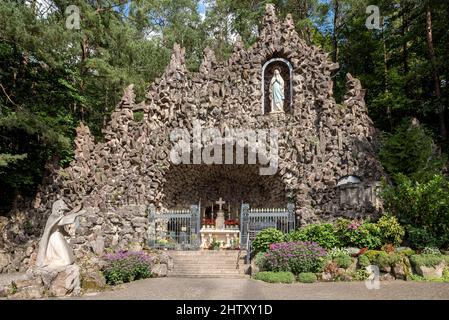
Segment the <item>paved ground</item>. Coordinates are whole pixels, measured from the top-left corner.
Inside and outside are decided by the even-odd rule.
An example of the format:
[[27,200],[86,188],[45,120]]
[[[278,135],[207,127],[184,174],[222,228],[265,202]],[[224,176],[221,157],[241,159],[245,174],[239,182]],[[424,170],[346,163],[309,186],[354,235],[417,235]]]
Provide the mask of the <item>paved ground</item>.
[[449,283],[407,282],[403,281],[381,282],[380,290],[370,290],[366,289],[364,282],[347,282],[304,284],[297,283],[293,284],[270,284],[250,279],[205,279],[183,278],[156,278],[137,281],[129,284],[123,285],[112,291],[86,295],[78,299],[154,299],[175,300],[230,299],[237,300],[246,299],[250,300],[267,299],[281,300],[286,299],[365,299],[369,300],[380,299],[392,300],[413,299],[449,299]]

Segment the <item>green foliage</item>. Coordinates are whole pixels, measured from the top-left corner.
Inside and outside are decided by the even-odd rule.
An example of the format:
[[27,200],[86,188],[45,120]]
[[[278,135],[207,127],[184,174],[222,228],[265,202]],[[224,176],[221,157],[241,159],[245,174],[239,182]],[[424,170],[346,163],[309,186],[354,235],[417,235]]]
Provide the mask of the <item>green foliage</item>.
[[402,174],[414,178],[420,178],[440,173],[444,163],[444,159],[438,153],[432,138],[426,130],[422,126],[410,124],[410,121],[405,121],[399,126],[398,126],[393,134],[385,134],[383,141],[382,148],[379,154],[381,162],[388,172],[394,177],[398,174]]
[[403,175],[397,175],[397,186],[386,187],[383,193],[384,203],[387,210],[395,214],[398,218],[401,224],[405,226],[406,232],[408,239],[412,245],[418,248],[422,248],[428,246],[437,247],[441,247],[449,244],[449,182],[443,175],[436,175],[426,182],[420,182],[414,181]]
[[333,225],[328,223],[324,223],[320,224],[315,224],[309,225],[303,228],[298,231],[294,231],[291,236],[287,235],[287,238],[291,240],[288,241],[310,241],[318,243],[322,247],[328,249],[334,248],[340,245],[338,237],[336,235],[335,230]]
[[292,231],[285,235],[285,241],[293,242],[306,241],[308,240],[307,237],[305,230],[306,229],[299,229]]
[[360,255],[358,258],[358,266],[363,269],[364,269],[371,264],[371,263],[368,257],[364,254],[365,255]]
[[276,272],[265,271],[261,272],[258,272],[252,277],[256,280],[260,280],[265,282],[274,283],[291,283],[295,282],[295,276],[290,272]]
[[383,215],[377,222],[377,225],[379,229],[379,233],[382,243],[387,244],[391,244],[397,246],[401,244],[404,236],[405,232],[404,228],[400,225],[396,217],[387,215]]
[[399,250],[396,252],[404,256],[409,257],[416,254],[416,251],[412,249],[408,248],[404,248],[406,249]]
[[380,231],[379,227],[375,224],[371,223],[363,223],[356,220],[352,221],[344,218],[339,218],[336,223],[336,233],[339,238],[341,242],[342,246],[350,247],[369,248],[376,248],[380,247],[382,243],[380,237]]
[[350,276],[356,281],[363,281],[368,279],[370,275],[370,273],[363,268],[364,269],[359,269],[354,272],[350,273]]
[[422,267],[420,266],[429,267],[434,267],[444,262],[446,262],[445,261],[444,257],[440,254],[421,254],[417,255],[411,255],[410,260],[411,264],[415,267]]
[[338,266],[339,267],[345,269],[349,268],[352,264],[352,258],[348,255],[341,254],[341,255],[336,256],[333,260],[335,261]]
[[143,120],[144,114],[143,112],[139,111],[134,111],[133,114],[133,119],[135,122],[139,122]]
[[421,252],[421,254],[425,254],[440,255],[441,253],[441,252],[438,248],[430,247],[425,247]]
[[254,262],[257,267],[258,267],[260,271],[265,271],[267,268],[265,254],[264,252],[258,252],[254,258]]
[[331,260],[339,256],[344,255],[348,255],[349,257],[349,253],[348,249],[344,248],[332,248],[329,252],[328,250],[328,255],[327,255]]
[[298,281],[302,283],[314,283],[317,281],[317,277],[315,273],[305,272],[304,273],[300,273],[298,276]]
[[266,252],[271,244],[276,243],[283,242],[284,240],[284,234],[280,231],[274,228],[269,228],[261,231],[256,237],[252,243],[253,248],[255,253],[262,252]]

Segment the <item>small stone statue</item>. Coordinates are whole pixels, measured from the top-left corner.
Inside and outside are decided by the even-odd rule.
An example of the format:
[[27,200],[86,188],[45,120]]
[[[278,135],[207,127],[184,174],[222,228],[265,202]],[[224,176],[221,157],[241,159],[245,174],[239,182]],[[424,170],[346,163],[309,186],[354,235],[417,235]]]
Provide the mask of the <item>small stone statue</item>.
[[283,108],[285,96],[284,98],[284,81],[280,73],[279,69],[275,69],[274,74],[270,82],[270,87],[271,109],[271,113],[275,113],[284,112]]
[[47,221],[43,235],[40,241],[36,264],[40,268],[44,267],[57,268],[67,266],[74,263],[74,259],[72,250],[64,236],[68,234],[64,230],[64,225],[69,225],[74,223],[77,216],[81,215],[85,211],[74,212],[64,216],[64,212],[69,211],[69,209],[66,205],[63,200],[60,199],[55,202],[52,207],[52,212]]

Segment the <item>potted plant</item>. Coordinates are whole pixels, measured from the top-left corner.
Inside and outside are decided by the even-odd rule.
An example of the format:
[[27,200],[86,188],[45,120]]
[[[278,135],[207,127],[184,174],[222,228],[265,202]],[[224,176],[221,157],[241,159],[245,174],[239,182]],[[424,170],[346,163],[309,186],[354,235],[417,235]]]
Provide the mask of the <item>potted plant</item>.
[[217,241],[214,238],[209,247],[210,250],[219,250],[221,246],[221,242]]

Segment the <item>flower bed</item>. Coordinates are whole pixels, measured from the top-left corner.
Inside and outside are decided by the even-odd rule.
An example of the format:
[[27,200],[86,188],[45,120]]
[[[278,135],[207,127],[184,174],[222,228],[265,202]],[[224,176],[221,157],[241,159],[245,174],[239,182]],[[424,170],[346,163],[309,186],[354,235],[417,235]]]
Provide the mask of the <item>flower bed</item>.
[[283,243],[277,243],[270,245],[269,250],[264,256],[265,260],[264,264],[269,271],[289,271],[295,274],[298,274],[304,272],[317,272],[321,267],[323,260],[327,253],[325,249],[324,249],[314,242],[285,242]]
[[377,276],[379,280],[391,280],[395,279],[408,280],[422,279],[427,280],[449,281],[449,256],[444,254],[437,248],[425,248],[417,251],[407,247],[398,247],[402,242],[405,232],[403,228],[395,217],[386,215],[376,222],[364,222],[360,220],[351,220],[340,218],[335,225],[329,223],[307,226],[287,234],[275,229],[266,229],[259,233],[253,243],[253,248],[256,253],[253,258],[255,272],[259,271],[282,272],[288,271],[296,275],[303,273],[314,273],[320,281],[340,281],[365,280],[374,271],[373,266],[377,266],[380,272]]
[[103,257],[107,265],[102,270],[108,284],[113,285],[124,283],[132,281],[151,277],[151,269],[154,262],[153,257],[142,251],[136,252],[124,251],[113,254],[108,254]]

